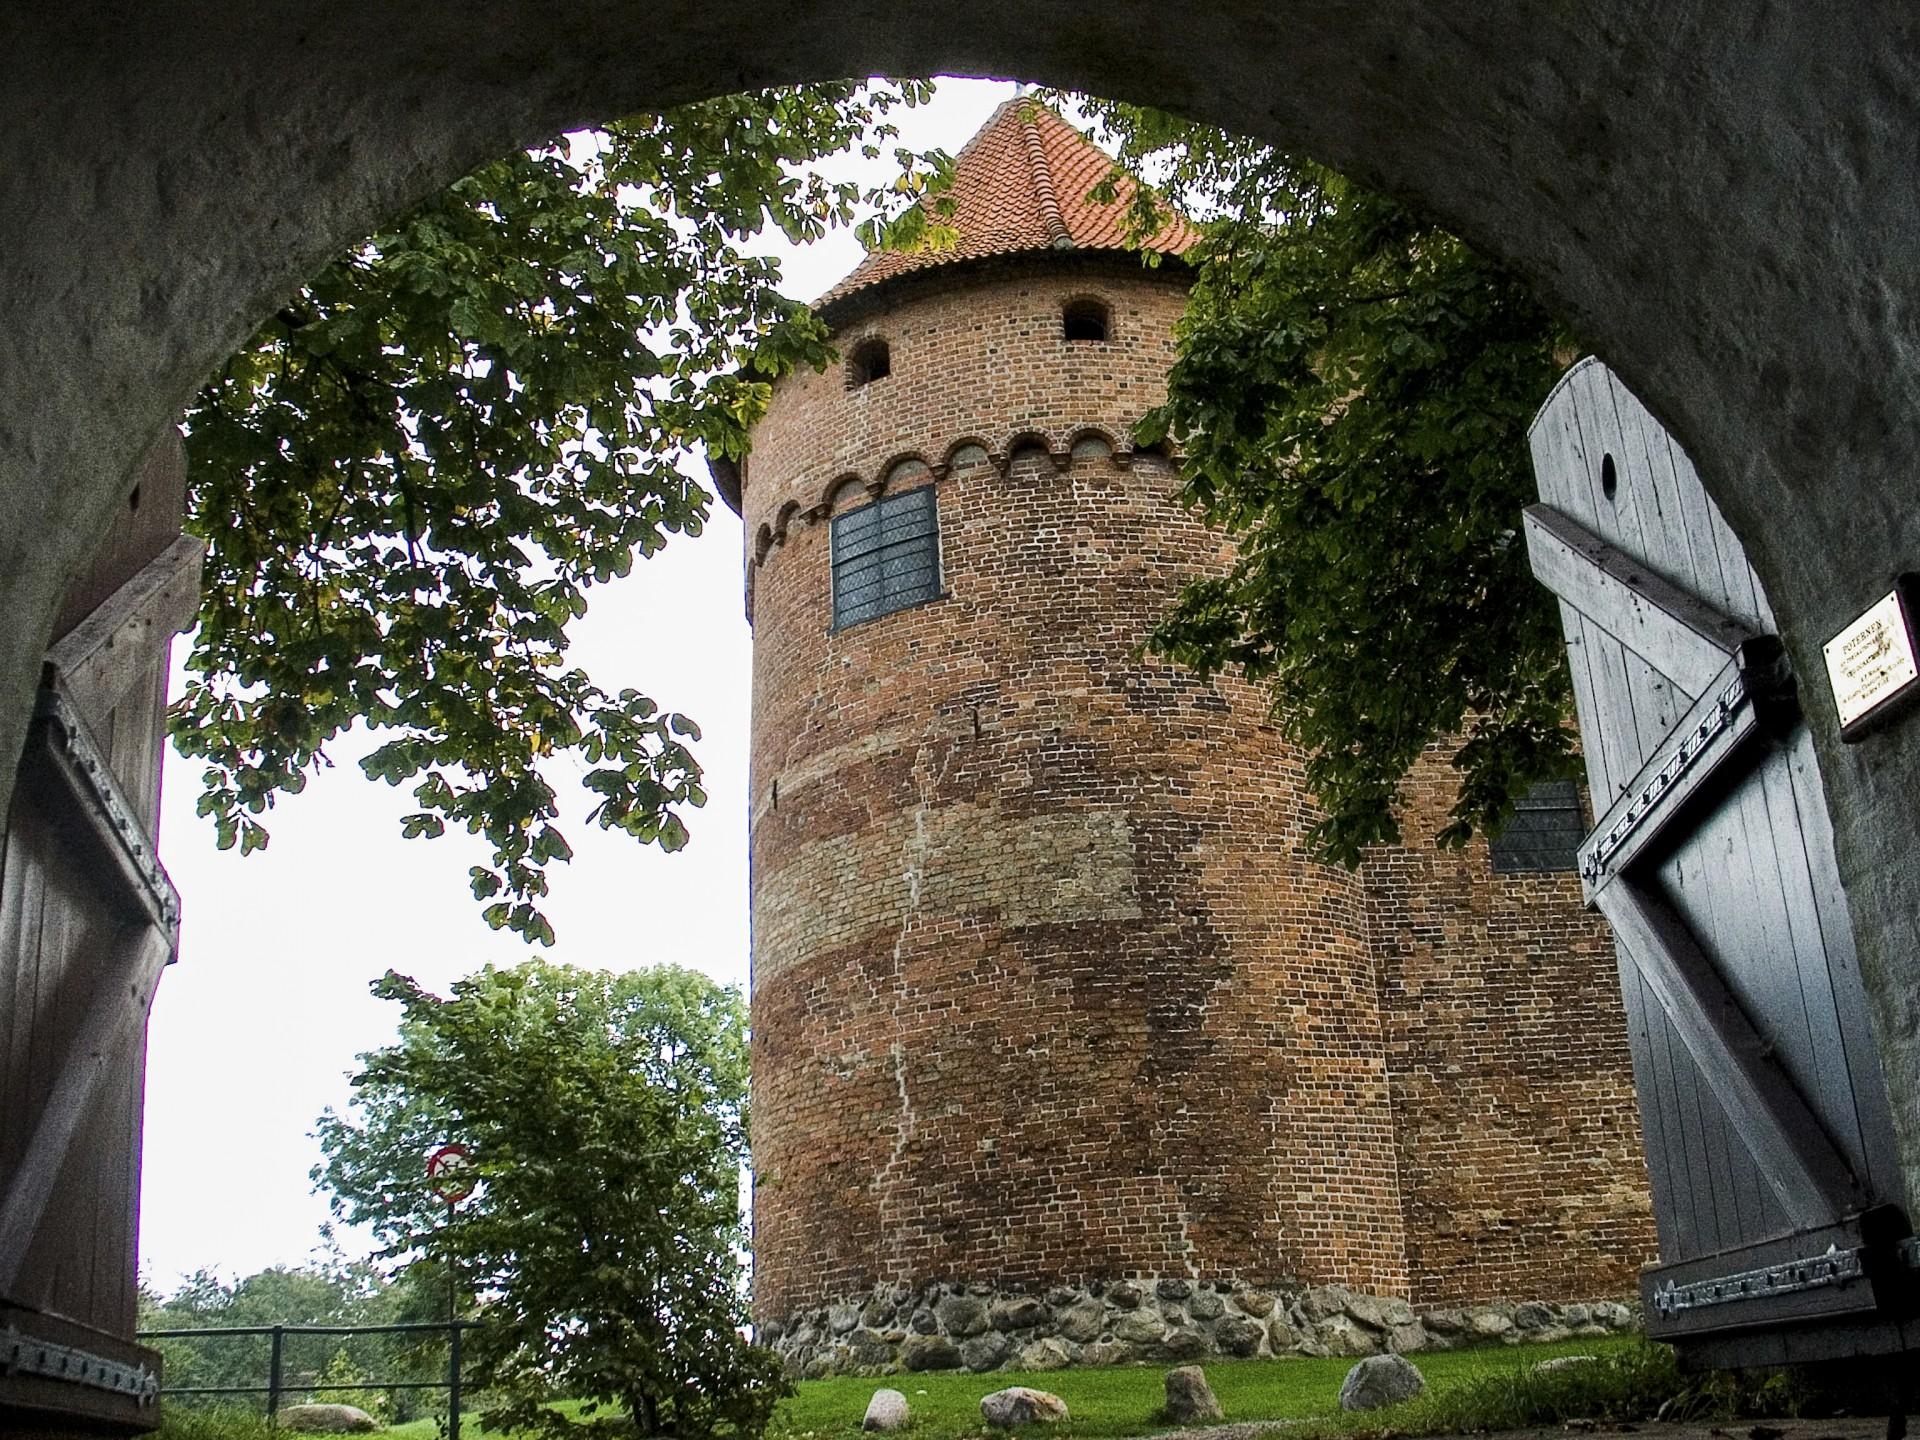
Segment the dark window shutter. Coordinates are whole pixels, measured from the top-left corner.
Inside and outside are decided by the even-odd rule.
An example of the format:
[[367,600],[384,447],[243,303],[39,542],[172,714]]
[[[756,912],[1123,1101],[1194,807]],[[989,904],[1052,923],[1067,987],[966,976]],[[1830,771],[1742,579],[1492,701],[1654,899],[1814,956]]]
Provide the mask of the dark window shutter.
[[1587,830],[1575,781],[1565,780],[1539,783],[1518,800],[1515,813],[1499,835],[1490,837],[1489,844],[1493,872],[1503,874],[1576,870],[1578,847]]
[[833,608],[833,629],[839,630],[940,596],[938,523],[934,487],[929,485],[884,496],[869,505],[833,517],[831,533]]

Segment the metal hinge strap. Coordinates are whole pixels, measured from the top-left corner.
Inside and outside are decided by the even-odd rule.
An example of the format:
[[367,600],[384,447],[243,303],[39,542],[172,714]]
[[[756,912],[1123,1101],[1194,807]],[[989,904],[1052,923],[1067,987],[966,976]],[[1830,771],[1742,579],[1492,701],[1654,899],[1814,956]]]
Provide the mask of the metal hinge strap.
[[1655,1288],[1652,1299],[1655,1310],[1664,1317],[1689,1310],[1843,1285],[1865,1277],[1864,1250],[1857,1248],[1842,1250],[1835,1244],[1822,1254],[1720,1277],[1681,1284],[1671,1281]]
[[107,1358],[85,1350],[24,1336],[12,1326],[0,1332],[0,1374],[15,1374],[52,1379],[133,1397],[143,1406],[153,1404],[161,1388],[157,1374],[144,1364],[131,1364]]
[[1613,856],[1688,772],[1700,763],[1709,748],[1727,730],[1737,710],[1749,699],[1744,677],[1736,674],[1723,690],[1714,705],[1685,738],[1663,766],[1647,780],[1631,804],[1605,833],[1591,841],[1581,857],[1581,874],[1590,884],[1603,877]]

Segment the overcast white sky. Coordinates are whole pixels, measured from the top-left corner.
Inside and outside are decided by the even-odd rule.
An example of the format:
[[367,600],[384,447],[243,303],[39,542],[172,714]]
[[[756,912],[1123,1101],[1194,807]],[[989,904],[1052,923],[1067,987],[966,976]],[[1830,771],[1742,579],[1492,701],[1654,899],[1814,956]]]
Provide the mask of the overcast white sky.
[[[487,931],[466,888],[466,868],[485,853],[464,833],[435,841],[401,841],[397,817],[411,809],[407,790],[368,782],[355,763],[368,745],[344,743],[333,748],[336,765],[270,814],[271,847],[245,859],[215,850],[211,825],[195,816],[197,768],[168,752],[160,848],[185,904],[180,957],[161,985],[151,1021],[141,1229],[141,1270],[162,1291],[202,1266],[230,1277],[309,1258],[327,1209],[307,1177],[320,1156],[309,1130],[323,1107],[345,1105],[354,1056],[391,1040],[398,1007],[371,999],[367,985],[391,966],[438,990],[489,960],[513,964],[530,952],[519,940]],[[608,689],[630,684],[700,723],[710,804],[691,815],[692,844],[671,857],[585,825],[586,797],[561,787],[575,860],[557,871],[547,911],[559,935],[549,957],[580,965],[622,969],[671,959],[744,986],[747,974],[746,778],[750,632],[742,616],[739,519],[718,501],[708,531],[696,539],[678,538],[624,580],[595,589],[574,655]],[[944,81],[934,103],[900,116],[903,144],[956,151],[1013,88],[1000,82]],[[844,232],[805,251],[781,246],[788,294],[811,299],[857,263],[859,246]]]

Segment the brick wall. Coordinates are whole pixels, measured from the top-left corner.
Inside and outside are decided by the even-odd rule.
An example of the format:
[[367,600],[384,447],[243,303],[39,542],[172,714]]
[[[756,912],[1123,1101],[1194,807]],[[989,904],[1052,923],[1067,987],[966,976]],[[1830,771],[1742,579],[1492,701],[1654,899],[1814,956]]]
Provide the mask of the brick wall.
[[[1381,988],[1415,1304],[1445,1305],[1524,1295],[1591,1296],[1628,1293],[1655,1250],[1651,1210],[1613,943],[1603,921],[1583,909],[1574,872],[1494,875],[1483,840],[1459,852],[1421,844],[1378,848],[1362,869]],[[1401,822],[1409,843],[1432,837],[1446,824],[1456,790],[1448,749],[1431,746],[1402,788]]]
[[[1517,1180],[1542,1155],[1585,1186],[1578,1136],[1598,1126],[1638,1164],[1617,998],[1605,1041],[1579,1051],[1595,1068],[1550,1104],[1466,1126],[1516,1088],[1509,1062],[1476,1039],[1471,1007],[1518,1005],[1552,1031],[1561,972],[1495,957],[1558,955],[1576,938],[1581,992],[1607,950],[1564,882],[1545,909],[1454,857],[1382,856],[1362,879],[1303,859],[1299,844],[1310,819],[1297,761],[1263,722],[1263,698],[1236,680],[1205,683],[1135,653],[1150,621],[1185,576],[1220,561],[1219,542],[1172,504],[1173,470],[1159,457],[1128,455],[1128,427],[1161,396],[1184,279],[1108,257],[1042,255],[899,280],[835,314],[843,353],[871,335],[890,342],[891,375],[851,390],[842,371],[789,377],[757,433],[744,488],[749,596],[755,623],[753,822],[756,1313],[768,1320],[893,1283],[956,1279],[1018,1290],[1136,1273],[1327,1283],[1402,1295],[1523,1287],[1543,1297],[1630,1290],[1632,1226],[1542,1279],[1543,1243],[1591,1209],[1601,1223],[1646,1201],[1637,1168],[1607,1200],[1562,1196],[1556,1170]],[[945,597],[832,634],[828,520],[880,488],[937,485]],[[1060,306],[1091,294],[1112,307],[1108,342],[1065,342]],[[1399,933],[1426,907],[1462,901],[1445,945]],[[1518,970],[1532,977],[1519,997],[1491,990]],[[1497,1232],[1508,1242],[1483,1266],[1477,1240]],[[1601,1004],[1584,1001],[1566,1020],[1593,1027]],[[1426,1029],[1429,1002],[1456,1018]],[[1456,1273],[1422,1278],[1408,1259]]]

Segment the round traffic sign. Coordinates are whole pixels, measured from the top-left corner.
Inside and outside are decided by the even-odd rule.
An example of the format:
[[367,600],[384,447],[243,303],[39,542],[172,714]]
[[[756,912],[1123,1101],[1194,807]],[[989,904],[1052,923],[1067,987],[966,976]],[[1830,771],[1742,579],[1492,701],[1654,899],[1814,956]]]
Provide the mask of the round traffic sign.
[[448,1205],[454,1205],[472,1193],[476,1183],[471,1152],[465,1145],[451,1143],[439,1147],[430,1154],[426,1163],[426,1175],[431,1189]]

